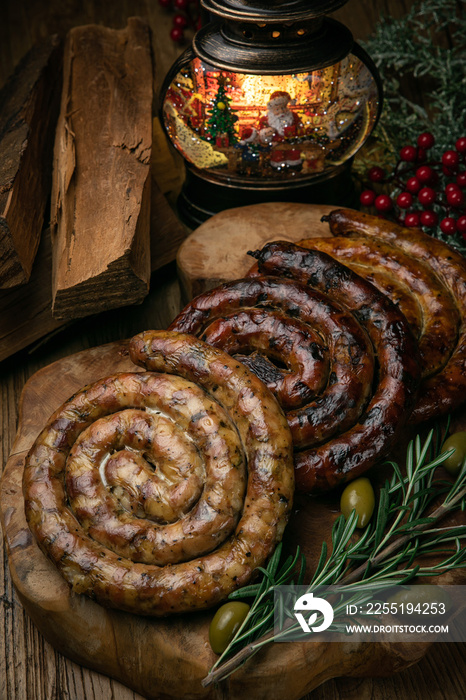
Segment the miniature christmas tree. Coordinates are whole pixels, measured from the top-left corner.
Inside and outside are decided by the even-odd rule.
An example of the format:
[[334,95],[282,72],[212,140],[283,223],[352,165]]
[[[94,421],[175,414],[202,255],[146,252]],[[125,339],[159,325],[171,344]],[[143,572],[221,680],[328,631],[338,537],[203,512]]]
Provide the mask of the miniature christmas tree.
[[231,99],[226,95],[225,84],[225,76],[219,76],[218,81],[218,90],[216,94],[207,124],[208,133],[211,139],[215,139],[217,147],[228,147],[231,143],[236,143],[237,139],[234,126],[238,118],[233,114],[230,105]]

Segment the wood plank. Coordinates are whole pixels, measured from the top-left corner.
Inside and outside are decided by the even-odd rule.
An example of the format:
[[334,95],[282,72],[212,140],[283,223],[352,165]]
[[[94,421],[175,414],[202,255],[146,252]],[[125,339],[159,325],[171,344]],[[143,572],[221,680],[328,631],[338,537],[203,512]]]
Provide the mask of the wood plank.
[[150,158],[152,139],[153,70],[149,26],[137,18],[129,18],[126,29],[116,30],[93,25],[74,28],[68,34],[64,54],[64,84],[55,144],[52,198],[53,296],[53,315],[59,319],[77,318],[111,308],[141,302],[148,292],[150,273],[149,214],[150,204]]
[[52,36],[29,51],[0,92],[0,288],[10,288],[25,283],[29,278],[39,243],[46,209],[50,197],[53,143],[59,103],[61,76],[62,45],[57,36]]

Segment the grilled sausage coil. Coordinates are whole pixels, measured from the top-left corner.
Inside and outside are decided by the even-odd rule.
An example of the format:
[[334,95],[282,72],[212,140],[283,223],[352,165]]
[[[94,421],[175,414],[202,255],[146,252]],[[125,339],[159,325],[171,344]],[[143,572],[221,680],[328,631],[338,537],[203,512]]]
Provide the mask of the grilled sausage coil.
[[337,236],[374,238],[387,243],[399,250],[420,261],[433,270],[453,298],[459,317],[459,324],[456,342],[444,367],[434,375],[429,377],[421,384],[418,401],[413,411],[410,422],[419,423],[432,417],[444,415],[458,408],[466,399],[466,261],[464,257],[445,243],[413,228],[404,228],[394,223],[364,213],[338,208],[325,217],[333,234]]
[[274,398],[252,372],[225,353],[187,335],[163,332],[147,332],[132,339],[129,350],[134,361],[152,370],[114,375],[84,388],[57,410],[34,444],[26,460],[23,487],[27,520],[39,544],[77,593],[87,594],[102,604],[138,614],[159,616],[212,606],[248,580],[256,567],[264,564],[282,535],[291,508],[294,486],[291,436],[285,417]]
[[460,318],[452,296],[432,270],[423,263],[386,242],[366,237],[359,236],[349,238],[341,237],[301,240],[298,245],[310,249],[323,251],[352,269],[365,279],[369,279],[377,288],[396,302],[408,321],[413,300],[419,310],[419,322],[411,325],[418,341],[419,357],[422,377],[427,377],[440,371],[445,365],[456,344]]
[[417,344],[404,316],[391,301],[371,284],[323,252],[305,249],[287,242],[273,242],[254,254],[261,274],[282,276],[296,280],[331,296],[349,309],[366,329],[372,341],[378,361],[378,382],[365,411],[354,426],[321,446],[295,454],[296,486],[303,491],[325,490],[364,472],[392,448],[413,408],[420,377]]
[[286,411],[295,449],[302,449],[322,442],[353,425],[364,409],[370,397],[374,373],[374,361],[371,343],[365,331],[351,314],[327,295],[289,280],[265,278],[244,279],[224,284],[195,298],[177,317],[170,326],[171,330],[196,334],[207,342],[228,352],[249,366],[272,390]]

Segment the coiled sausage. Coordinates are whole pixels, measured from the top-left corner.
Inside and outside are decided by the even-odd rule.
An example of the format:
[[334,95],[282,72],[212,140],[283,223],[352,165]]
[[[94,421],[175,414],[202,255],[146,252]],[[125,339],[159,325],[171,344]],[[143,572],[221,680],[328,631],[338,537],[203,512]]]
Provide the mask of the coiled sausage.
[[301,449],[324,441],[353,425],[365,407],[371,394],[374,371],[374,361],[371,343],[365,331],[351,314],[327,295],[295,282],[271,277],[260,277],[226,283],[197,297],[183,309],[170,326],[171,330],[193,333],[209,343],[225,350],[247,364],[271,388],[286,411],[295,449]]
[[295,454],[295,462],[297,486],[304,491],[325,490],[364,472],[392,448],[413,408],[420,377],[417,345],[405,317],[389,299],[371,284],[325,253],[306,249],[287,242],[274,242],[251,254],[257,259],[260,273],[291,278],[331,295],[350,310],[366,329],[372,341],[379,364],[378,381],[371,399],[364,413],[352,428],[319,447]]
[[[444,367],[456,345],[460,320],[458,310],[449,291],[432,270],[422,262],[407,254],[387,242],[365,236],[356,236],[349,238],[341,237],[301,240],[299,246],[325,252],[352,269],[365,279],[375,276],[374,285],[393,300],[408,319],[412,307],[407,300],[413,300],[420,310],[420,324],[415,323],[413,331],[417,337],[422,378],[438,373]],[[402,298],[397,298],[400,294],[400,287],[403,291]],[[377,273],[385,275],[381,278],[377,278]]]
[[139,614],[159,616],[212,606],[249,580],[254,569],[264,564],[282,536],[292,504],[294,485],[291,437],[287,422],[275,399],[253,373],[226,354],[189,335],[153,331],[133,338],[129,348],[134,361],[149,366],[152,371],[113,375],[82,389],[55,412],[27,456],[23,483],[26,517],[38,543],[77,593],[83,593],[106,605]]
[[324,219],[328,220],[331,231],[338,236],[361,235],[386,241],[429,266],[440,279],[453,297],[460,319],[457,342],[446,364],[442,370],[421,384],[418,401],[413,411],[410,421],[417,424],[434,416],[444,415],[458,408],[466,399],[466,261],[462,255],[444,242],[430,236],[415,228],[404,228],[392,222],[363,213],[345,209],[337,209]]

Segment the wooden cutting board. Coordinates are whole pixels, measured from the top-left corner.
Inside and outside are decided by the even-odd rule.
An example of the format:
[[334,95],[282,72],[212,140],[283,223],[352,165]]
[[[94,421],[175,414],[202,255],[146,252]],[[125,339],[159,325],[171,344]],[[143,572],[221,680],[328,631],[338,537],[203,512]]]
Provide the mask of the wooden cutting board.
[[[103,608],[86,597],[70,593],[68,586],[38,547],[29,530],[25,519],[22,492],[22,473],[27,452],[51,413],[66,399],[85,384],[117,371],[135,370],[126,353],[127,343],[122,341],[91,349],[63,359],[40,370],[26,384],[21,398],[17,436],[1,482],[0,505],[12,579],[24,608],[47,640],[63,654],[80,664],[115,678],[150,700],[203,698],[235,700],[246,697],[252,700],[296,700],[328,679],[339,676],[373,676],[390,675],[418,661],[428,649],[428,644],[407,644],[313,643],[270,644],[227,680],[216,687],[203,688],[200,682],[216,659],[208,644],[208,628],[212,613],[205,612],[162,619],[150,619]],[[331,527],[338,514],[338,498],[334,496],[325,498],[296,499],[295,511],[286,531],[286,546],[293,552],[298,541],[302,546],[308,562],[308,574],[312,573],[324,538],[329,542]]]
[[226,210],[209,219],[190,234],[179,248],[177,256],[177,264],[183,299],[186,303],[195,296],[224,282],[240,278],[247,272],[254,262],[253,258],[247,255],[248,250],[259,249],[272,240],[282,240],[294,242],[307,238],[330,235],[328,225],[321,222],[321,217],[336,207],[325,205],[310,205],[297,203],[269,202]]

